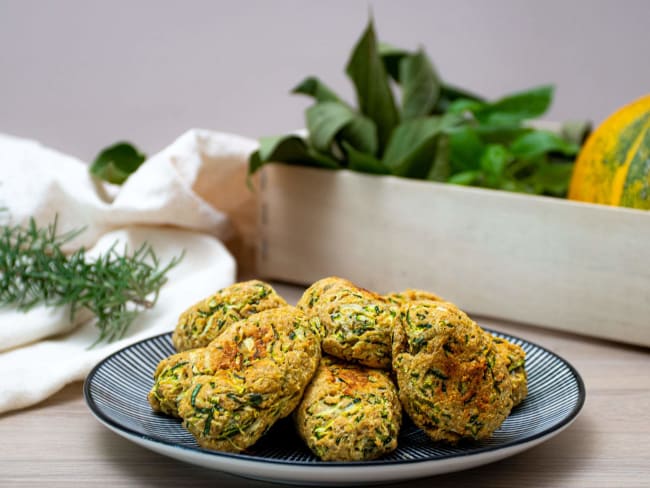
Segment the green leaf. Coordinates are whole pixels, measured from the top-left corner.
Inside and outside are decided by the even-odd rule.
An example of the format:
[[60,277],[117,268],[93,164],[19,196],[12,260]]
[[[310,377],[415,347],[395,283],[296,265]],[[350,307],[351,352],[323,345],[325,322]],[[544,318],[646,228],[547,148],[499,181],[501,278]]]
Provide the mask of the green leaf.
[[339,131],[353,120],[355,116],[354,112],[344,105],[334,101],[317,103],[306,110],[307,127],[309,132],[309,139],[315,149],[323,152],[328,151],[334,138]]
[[534,193],[534,189],[530,186],[524,183],[508,177],[504,177],[504,178],[501,182],[499,189],[506,191],[521,193]]
[[403,58],[410,55],[408,51],[383,42],[379,42],[378,47],[379,54],[384,64],[386,70],[390,77],[398,83],[400,80],[400,63]]
[[496,144],[491,144],[486,147],[481,156],[480,161],[480,165],[485,177],[484,184],[489,187],[495,188],[499,187],[507,164],[512,160],[512,156],[510,153],[504,146]]
[[543,194],[559,197],[565,197],[567,194],[573,169],[573,163],[561,162],[563,163],[545,163],[540,165],[539,170],[525,181],[535,189],[534,193]]
[[368,118],[355,113],[345,105],[338,102],[322,102],[310,107],[306,112],[310,141],[316,150],[327,153],[331,150],[331,145],[334,139],[345,140],[359,150],[374,155],[377,150],[377,130],[375,124]]
[[302,94],[313,97],[318,102],[327,102],[329,101],[342,102],[342,99],[331,89],[316,77],[307,77],[291,91],[293,92],[291,93]]
[[262,163],[273,161],[288,162],[301,160],[307,153],[306,144],[303,138],[296,135],[284,135],[280,136],[260,137],[259,157]]
[[389,174],[390,172],[383,164],[383,163],[370,154],[359,151],[351,145],[344,141],[342,145],[347,154],[349,166],[349,169],[365,173],[376,174]]
[[[252,152],[249,158],[248,175],[249,177],[261,168],[264,163],[260,156],[259,150]],[[252,180],[248,177],[247,183],[250,188],[252,184]]]
[[524,120],[542,116],[547,110],[551,103],[554,89],[552,85],[547,85],[516,93],[496,101],[488,104],[483,108],[475,113],[478,120],[485,124],[511,124],[520,122]]
[[415,54],[403,57],[399,65],[400,73],[400,82],[402,86],[402,116],[404,120],[419,117],[426,116],[430,114],[439,98],[441,87],[439,78],[425,52],[419,49]]
[[354,119],[342,129],[338,136],[341,141],[347,142],[357,150],[375,156],[378,149],[377,128],[372,120],[356,113]]
[[475,128],[476,133],[485,144],[500,144],[509,145],[514,140],[533,131],[534,129],[517,124],[512,125],[480,125]]
[[379,53],[372,21],[370,21],[365,31],[355,47],[346,68],[346,72],[354,84],[361,113],[373,120],[377,127],[379,147],[380,151],[385,147],[392,131],[399,121],[399,117],[384,65]]
[[432,181],[444,182],[448,180],[451,173],[449,135],[442,134],[438,136],[433,164],[426,179]]
[[573,143],[568,142],[558,135],[552,132],[543,130],[536,130],[523,135],[514,140],[510,146],[511,152],[518,158],[529,160],[537,158],[548,152],[559,152],[568,156],[575,155],[579,150],[579,146]]
[[126,142],[119,142],[102,150],[95,159],[89,169],[92,174],[104,180],[114,184],[122,184],[146,159],[146,155],[142,153],[130,143]]
[[251,175],[259,169],[265,164],[271,162],[282,162],[290,164],[312,166],[331,169],[336,169],[340,168],[340,163],[335,159],[328,155],[324,154],[309,146],[302,137],[294,135],[264,137],[260,139],[260,146],[258,150],[251,154],[249,161],[249,175]]
[[480,177],[481,173],[477,170],[471,170],[454,174],[447,180],[449,184],[450,183],[460,185],[471,185],[475,183]]
[[307,159],[304,161],[289,161],[289,163],[294,164],[311,166],[323,168],[328,169],[340,169],[341,165],[339,161],[335,158],[328,154],[322,153],[307,145]]
[[485,144],[481,140],[474,129],[468,125],[449,132],[449,146],[450,162],[454,173],[469,170],[475,170],[479,169],[481,156],[485,148]]
[[440,133],[442,129],[440,117],[428,117],[409,120],[402,123],[394,130],[383,157],[382,161],[385,166],[389,168],[392,174],[414,178],[426,178],[433,163],[436,144],[436,138]]
[[447,113],[463,114],[467,112],[475,113],[481,110],[486,106],[485,103],[475,100],[463,98],[459,98],[449,104],[447,108]]
[[468,101],[479,102],[485,101],[482,97],[464,89],[442,82],[441,87],[440,96],[434,109],[434,113],[444,113],[448,111],[452,103],[460,99],[464,99]]

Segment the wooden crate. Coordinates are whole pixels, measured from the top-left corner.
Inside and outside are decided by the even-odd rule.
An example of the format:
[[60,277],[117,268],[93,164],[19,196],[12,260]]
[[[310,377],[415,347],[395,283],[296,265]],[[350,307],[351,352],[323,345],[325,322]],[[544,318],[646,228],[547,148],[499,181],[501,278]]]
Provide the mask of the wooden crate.
[[260,179],[258,272],[263,277],[307,285],[325,276],[338,275],[382,293],[411,287],[434,291],[472,313],[642,345],[650,347],[650,212],[579,203],[564,200],[382,176],[273,164],[265,167]]

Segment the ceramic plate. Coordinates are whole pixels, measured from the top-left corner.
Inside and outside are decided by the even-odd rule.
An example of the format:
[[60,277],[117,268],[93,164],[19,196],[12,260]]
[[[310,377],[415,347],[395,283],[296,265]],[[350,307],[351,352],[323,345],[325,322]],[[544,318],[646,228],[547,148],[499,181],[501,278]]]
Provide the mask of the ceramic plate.
[[559,433],[574,420],[582,408],[585,398],[584,385],[578,373],[569,363],[546,349],[516,337],[494,333],[524,347],[526,352],[529,389],[528,397],[511,414],[488,441],[453,447],[433,443],[407,419],[401,430],[398,449],[386,457],[374,461],[342,463],[319,461],[305,446],[295,432],[290,418],[278,422],[270,432],[245,454],[233,454],[210,451],[199,447],[192,436],[181,425],[181,420],[152,412],[146,397],[153,383],[152,376],[159,361],[175,352],[171,342],[171,334],[164,334],[136,343],[113,354],[97,365],[85,380],[84,393],[88,406],[99,421],[118,434],[148,449],[187,462],[245,477],[285,483],[327,485],[344,484],[389,483],[466,469],[496,461],[528,449]]

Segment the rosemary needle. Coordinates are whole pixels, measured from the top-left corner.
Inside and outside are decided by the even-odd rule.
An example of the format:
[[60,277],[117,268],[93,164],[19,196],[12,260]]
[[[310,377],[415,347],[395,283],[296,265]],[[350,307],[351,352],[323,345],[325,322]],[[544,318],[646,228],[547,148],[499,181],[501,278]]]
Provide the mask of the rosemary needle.
[[62,251],[62,246],[81,233],[83,229],[57,234],[57,218],[53,223],[45,227],[39,227],[32,218],[27,226],[13,225],[0,225],[0,306],[11,305],[25,311],[39,304],[54,306],[69,305],[71,321],[80,309],[86,308],[95,316],[100,335],[93,346],[104,341],[110,342],[123,336],[139,312],[156,304],[160,288],[167,282],[166,273],[179,263],[183,255],[174,258],[162,267],[152,247],[146,242],[129,256],[126,249],[121,253],[116,250],[117,242],[97,258],[90,258],[83,247],[68,255]]

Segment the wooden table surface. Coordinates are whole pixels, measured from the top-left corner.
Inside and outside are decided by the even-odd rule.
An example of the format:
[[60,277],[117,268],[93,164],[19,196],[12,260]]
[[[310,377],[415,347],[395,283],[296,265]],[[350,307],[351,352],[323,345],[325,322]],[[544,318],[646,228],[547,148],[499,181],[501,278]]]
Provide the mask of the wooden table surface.
[[[581,414],[567,429],[545,443],[510,458],[478,468],[392,486],[455,488],[469,486],[502,487],[650,487],[650,350],[531,327],[485,319],[480,324],[533,341],[562,356],[577,368],[586,384],[587,398]],[[126,486],[271,487],[280,485],[253,481],[183,463],[146,450],[116,435],[98,423],[87,409],[82,396],[81,382],[70,385],[43,403],[28,409],[0,416],[0,486],[30,486],[65,487],[83,485],[122,487]],[[276,285],[277,290],[291,302],[296,300],[301,290],[287,285]]]

